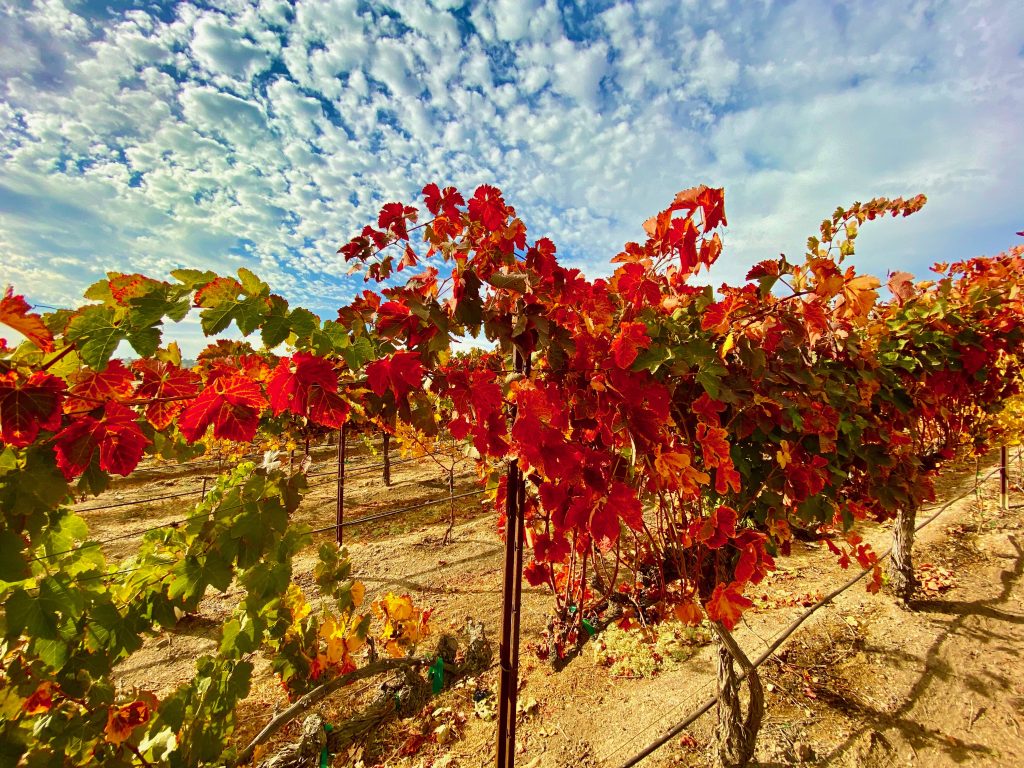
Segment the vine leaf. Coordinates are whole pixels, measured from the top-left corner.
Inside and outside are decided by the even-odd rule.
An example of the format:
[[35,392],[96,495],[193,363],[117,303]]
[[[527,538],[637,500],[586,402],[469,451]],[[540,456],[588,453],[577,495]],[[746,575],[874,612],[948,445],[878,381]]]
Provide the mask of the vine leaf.
[[12,328],[20,333],[44,352],[52,352],[54,347],[52,334],[38,314],[30,314],[30,306],[21,295],[14,295],[12,287],[8,286],[0,302],[0,322]]
[[134,378],[131,371],[127,369],[120,360],[112,360],[102,372],[86,368],[74,376],[64,407],[66,413],[94,410],[107,401],[117,400],[129,396],[134,388]]
[[49,711],[53,705],[53,695],[55,687],[51,681],[42,681],[35,691],[26,699],[22,705],[22,709],[23,713],[29,716],[43,713]]
[[371,388],[376,395],[381,396],[388,390],[393,392],[396,402],[403,400],[408,393],[422,385],[424,374],[424,370],[419,354],[412,352],[398,352],[391,356],[374,362],[367,366],[367,377]]
[[282,358],[270,379],[267,389],[270,405],[275,415],[288,411],[308,418],[314,423],[330,428],[340,428],[348,419],[350,406],[338,393],[338,379],[332,364],[326,359],[301,351],[290,358]]
[[497,188],[489,185],[481,185],[475,190],[474,195],[470,200],[468,206],[469,213],[472,218],[479,221],[488,232],[493,232],[501,228],[505,222],[507,215],[506,205],[501,193]]
[[181,368],[169,362],[152,359],[140,359],[132,363],[133,369],[140,374],[142,380],[136,392],[136,396],[149,401],[145,411],[147,419],[153,427],[159,431],[167,429],[173,421],[186,407],[185,399],[193,397],[197,394],[200,380],[199,376],[192,371]]
[[106,741],[117,746],[129,738],[135,729],[149,721],[151,714],[151,708],[146,702],[139,700],[126,705],[114,705],[109,708],[107,724],[104,730]]
[[706,605],[707,614],[710,620],[719,622],[730,631],[735,628],[744,611],[753,605],[752,601],[743,595],[741,586],[736,582],[731,582],[727,584],[718,583]]
[[630,367],[637,357],[639,350],[649,348],[652,342],[648,335],[646,326],[640,322],[626,322],[621,324],[619,332],[611,344],[610,348],[616,365],[620,368],[626,369]]
[[151,441],[144,436],[138,424],[135,412],[117,402],[106,402],[101,419],[86,415],[80,417],[55,435],[54,449],[58,466],[68,480],[83,474],[89,466],[95,453],[99,451],[99,468],[105,471],[125,476],[131,473],[139,463],[146,447]]
[[458,206],[466,205],[462,195],[456,188],[449,186],[440,191],[438,184],[432,183],[425,186],[422,191],[429,212],[435,216],[443,211],[443,215],[452,221],[459,217]]
[[190,443],[200,439],[212,424],[215,438],[247,442],[251,441],[256,432],[261,414],[268,403],[258,383],[247,376],[235,373],[225,373],[214,378],[190,405],[185,408],[179,422],[179,429]]
[[19,448],[28,446],[34,442],[41,430],[54,431],[59,428],[61,419],[61,407],[65,391],[65,383],[55,376],[38,371],[34,372],[25,380],[12,371],[0,376],[0,438],[4,443]]

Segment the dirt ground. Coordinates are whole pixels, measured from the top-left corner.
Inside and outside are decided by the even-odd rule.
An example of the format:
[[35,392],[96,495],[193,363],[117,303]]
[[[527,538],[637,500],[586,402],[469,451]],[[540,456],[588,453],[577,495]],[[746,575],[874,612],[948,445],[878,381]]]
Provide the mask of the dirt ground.
[[[816,613],[760,670],[767,693],[765,721],[758,742],[758,765],[903,766],[1024,766],[1024,583],[1024,509],[998,510],[998,479],[987,479],[976,493],[974,468],[943,478],[938,502],[920,513],[923,520],[945,502],[967,492],[918,535],[914,559],[925,582],[910,610],[897,607],[889,594],[870,595],[859,584]],[[547,592],[524,585],[518,763],[526,768],[619,766],[715,692],[711,647],[698,647],[684,663],[667,662],[653,678],[617,678],[595,661],[591,643],[559,673],[533,653],[551,604]],[[493,520],[472,497],[458,501],[453,543],[441,543],[448,521],[448,504],[350,529],[345,535],[356,576],[366,584],[368,600],[389,591],[412,594],[418,605],[433,609],[434,632],[457,631],[468,616],[484,621],[495,646],[500,618],[502,549]],[[334,766],[386,764],[422,768],[493,765],[496,724],[487,711],[498,686],[495,667],[442,693],[417,716],[374,730],[367,744],[333,757]],[[822,545],[799,543],[764,585],[736,636],[752,658],[810,604],[850,577]],[[151,640],[120,669],[121,683],[165,694],[191,676],[197,656],[215,650],[218,628],[239,597],[231,590],[206,598],[200,615]],[[428,458],[395,464],[392,488],[384,488],[373,456],[355,451],[346,484],[346,519],[446,495],[447,474]],[[97,539],[187,515],[190,498],[177,498],[139,507],[118,507],[84,513]],[[713,711],[644,761],[647,766],[713,766]],[[251,696],[240,706],[238,742],[244,745],[286,701],[265,663],[258,666]],[[180,476],[169,475],[117,488],[82,508],[194,488],[202,475]],[[333,523],[335,485],[326,475],[300,507],[299,518],[316,527]],[[375,688],[372,683],[331,696],[320,708],[327,722],[343,722]],[[475,487],[469,462],[456,466],[456,494]],[[310,588],[314,553],[296,562],[297,581]],[[889,531],[879,527],[865,536],[880,552],[888,548]],[[110,556],[128,555],[132,542],[111,544]],[[293,739],[301,723],[295,721],[274,742]],[[1012,506],[1023,502],[1018,479],[1010,497]],[[333,466],[330,455],[320,455],[325,470]]]

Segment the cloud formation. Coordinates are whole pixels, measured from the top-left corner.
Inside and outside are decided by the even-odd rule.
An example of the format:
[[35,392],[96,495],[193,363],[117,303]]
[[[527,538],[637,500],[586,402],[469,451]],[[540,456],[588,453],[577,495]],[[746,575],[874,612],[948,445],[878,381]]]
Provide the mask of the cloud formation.
[[914,220],[866,227],[857,264],[876,273],[898,268],[922,274],[932,262],[1005,249],[1019,228],[1024,169],[1020,116],[1024,111],[1024,13],[1003,2],[882,4],[680,2],[676,0],[564,3],[553,0],[405,0],[392,8],[346,0],[183,3],[152,9],[40,0],[32,5],[0,8],[0,236],[5,278],[38,303],[69,306],[107,269],[161,274],[183,265],[226,271],[249,265],[289,298],[327,315],[359,289],[334,251],[391,199],[413,200],[425,182],[500,186],[535,236],[551,235],[568,261],[598,276],[624,241],[641,237],[640,223],[682,188],[701,182],[727,186],[726,259],[713,278],[737,280],[754,260],[800,251],[806,237],[835,205],[881,195],[928,193],[932,203]]

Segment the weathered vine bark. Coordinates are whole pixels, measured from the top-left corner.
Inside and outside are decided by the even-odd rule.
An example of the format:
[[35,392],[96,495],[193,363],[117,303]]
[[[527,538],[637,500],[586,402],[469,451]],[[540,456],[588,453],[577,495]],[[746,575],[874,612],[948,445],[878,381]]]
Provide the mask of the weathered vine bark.
[[[761,726],[764,710],[763,688],[756,669],[727,629],[718,622],[713,622],[712,626],[717,636],[718,668],[718,748],[720,764],[726,768],[743,768],[753,759],[757,735]],[[744,717],[740,695],[741,675],[736,671],[737,663],[744,674],[749,696],[746,713]]]
[[383,445],[382,449],[383,457],[383,481],[385,485],[389,487],[391,483],[390,443],[391,437],[390,433],[384,432],[383,437]]
[[[461,678],[478,675],[490,666],[494,654],[483,623],[467,617],[463,632],[464,644],[461,664],[455,663],[461,645],[455,636],[447,634],[440,636],[434,649],[420,661],[413,659],[391,660],[392,677],[384,682],[373,699],[359,711],[350,713],[343,722],[333,723],[333,730],[325,734],[322,717],[316,713],[306,716],[299,741],[281,746],[277,751],[257,763],[258,768],[316,768],[320,763],[320,754],[325,745],[331,755],[344,750],[357,740],[395,717],[408,717],[420,711],[432,696],[430,683],[414,670],[428,665],[439,656],[445,661],[445,686]],[[237,765],[249,760],[257,747],[293,718],[309,711],[311,704],[293,706],[274,721],[243,751]],[[324,689],[337,690],[330,682],[304,697],[299,704],[313,697],[315,703],[325,698]],[[381,663],[374,660],[366,669],[379,668]]]
[[893,529],[893,545],[889,570],[890,582],[897,598],[905,603],[911,599],[916,585],[912,561],[912,548],[915,534],[916,506],[909,505],[898,510]]

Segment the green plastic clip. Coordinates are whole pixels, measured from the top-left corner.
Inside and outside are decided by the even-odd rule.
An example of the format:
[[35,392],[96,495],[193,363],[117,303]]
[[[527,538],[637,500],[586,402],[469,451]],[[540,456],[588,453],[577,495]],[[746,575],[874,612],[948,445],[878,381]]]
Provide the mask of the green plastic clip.
[[444,659],[439,655],[436,660],[428,669],[428,679],[432,685],[432,694],[435,695],[439,694],[443,688],[444,682]]
[[[319,764],[320,768],[328,768],[329,764],[329,755],[326,740],[325,744],[320,754],[320,760]],[[333,730],[333,726],[325,722],[324,727],[325,732],[329,734]]]
[[596,629],[589,619],[584,618],[582,621],[582,625],[588,636],[592,636],[596,633]]

